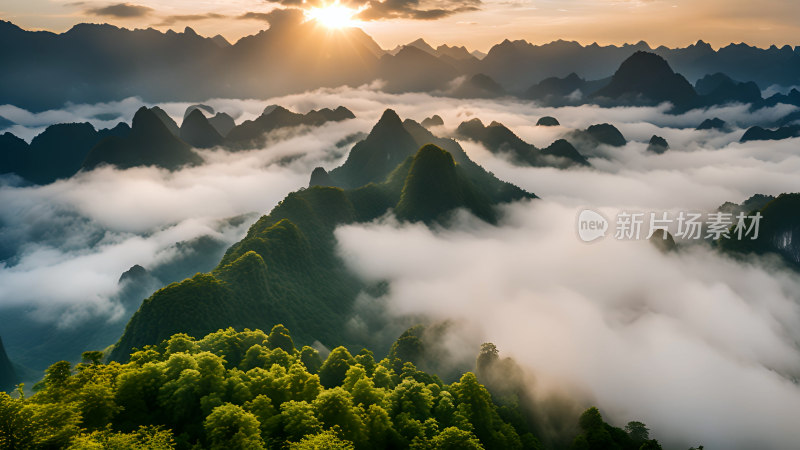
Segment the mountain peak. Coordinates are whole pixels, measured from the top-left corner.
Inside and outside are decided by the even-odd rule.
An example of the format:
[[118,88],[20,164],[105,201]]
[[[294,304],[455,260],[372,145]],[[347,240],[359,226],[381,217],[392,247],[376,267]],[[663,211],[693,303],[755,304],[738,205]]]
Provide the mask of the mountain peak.
[[488,199],[478,194],[472,184],[457,167],[452,154],[434,144],[427,144],[416,152],[407,175],[400,200],[395,209],[395,213],[400,220],[431,222],[441,219],[443,214],[457,208],[466,208],[479,217],[490,222],[496,220]]
[[406,45],[411,46],[419,49],[431,54],[436,54],[436,50],[426,42],[423,38],[419,38]]
[[221,144],[223,139],[219,132],[213,126],[199,108],[195,108],[189,114],[183,122],[180,129],[180,135],[181,139],[196,148],[210,148]]
[[142,105],[136,112],[132,120],[132,130],[141,130],[153,127],[157,127],[160,126],[166,128],[161,120],[154,111]]
[[397,113],[392,109],[386,109],[383,113],[381,117],[375,127],[382,126],[402,127],[402,121]]
[[691,84],[682,76],[674,72],[666,60],[653,52],[637,51],[623,62],[613,76],[611,81],[608,85],[594,93],[593,97],[651,104],[665,102],[671,102],[678,110],[686,110],[698,105],[698,96]]

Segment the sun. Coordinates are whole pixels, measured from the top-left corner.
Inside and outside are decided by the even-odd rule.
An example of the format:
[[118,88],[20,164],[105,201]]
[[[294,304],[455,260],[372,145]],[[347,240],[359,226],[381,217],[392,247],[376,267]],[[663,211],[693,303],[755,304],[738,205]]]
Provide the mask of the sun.
[[336,2],[330,5],[322,7],[314,7],[306,11],[305,14],[308,20],[314,20],[326,27],[332,29],[338,29],[355,26],[357,22],[353,17],[361,11],[349,8]]

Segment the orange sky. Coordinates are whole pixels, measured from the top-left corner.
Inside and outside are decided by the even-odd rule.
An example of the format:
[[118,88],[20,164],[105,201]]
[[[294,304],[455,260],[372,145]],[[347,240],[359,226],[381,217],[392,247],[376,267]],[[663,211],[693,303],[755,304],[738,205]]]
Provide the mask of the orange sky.
[[[484,51],[506,38],[542,43],[558,39],[575,40],[584,43],[617,44],[644,40],[653,45],[684,46],[701,39],[717,47],[733,42],[745,42],[763,47],[771,45],[800,45],[800,2],[793,0],[767,0],[759,2],[731,0],[484,0],[475,11],[460,12],[438,20],[393,19],[364,22],[360,24],[385,49],[423,37],[433,45],[445,43],[462,45]],[[104,8],[118,4],[118,1],[26,0],[4,0],[0,6],[0,17],[27,28],[63,31],[80,22],[106,22],[130,28],[151,26],[164,30],[169,28],[180,30],[189,25],[202,35],[222,34],[231,41],[268,27],[265,22],[255,19],[236,19],[248,12],[266,13],[278,5],[260,0],[130,0],[125,4],[134,15],[126,17],[104,14]],[[448,0],[422,0],[419,7],[430,8],[448,7]]]

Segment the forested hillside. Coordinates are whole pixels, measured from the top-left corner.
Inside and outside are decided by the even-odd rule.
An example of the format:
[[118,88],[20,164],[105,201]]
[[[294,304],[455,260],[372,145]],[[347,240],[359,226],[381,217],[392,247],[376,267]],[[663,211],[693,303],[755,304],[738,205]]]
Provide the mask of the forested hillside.
[[[182,333],[132,354],[129,363],[102,363],[102,352],[84,352],[84,362],[74,367],[64,360],[51,366],[31,397],[0,393],[0,447],[7,449],[44,448],[170,449],[175,448],[248,449],[274,448],[323,449],[409,448],[420,449],[541,449],[531,423],[525,420],[518,397],[506,395],[501,406],[471,372],[464,373],[456,383],[445,384],[436,376],[417,370],[413,363],[404,359],[403,339],[399,340],[389,358],[376,361],[371,351],[364,349],[354,356],[343,347],[334,348],[324,361],[312,347],[296,348],[288,329],[278,324],[269,332],[220,330],[197,340]],[[660,448],[656,441],[649,441],[645,425],[632,421],[624,431],[606,424],[595,407],[575,419],[573,448],[617,448],[621,449]],[[486,372],[493,361],[484,354],[478,368]],[[403,337],[413,341],[413,333]]]

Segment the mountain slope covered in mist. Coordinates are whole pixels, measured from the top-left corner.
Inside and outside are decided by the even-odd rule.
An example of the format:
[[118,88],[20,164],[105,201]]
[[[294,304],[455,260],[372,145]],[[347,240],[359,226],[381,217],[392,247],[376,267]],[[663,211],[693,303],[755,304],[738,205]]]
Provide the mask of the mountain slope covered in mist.
[[[336,187],[316,186],[290,194],[271,211],[252,226],[244,239],[231,247],[214,270],[161,289],[143,303],[131,320],[112,354],[113,359],[124,360],[132,349],[155,343],[175,333],[184,332],[194,336],[204,335],[221,327],[266,328],[280,322],[293,327],[302,341],[309,343],[317,340],[327,345],[346,343],[344,328],[356,295],[367,287],[338,262],[333,231],[337,226],[376,219],[393,208],[399,219],[428,222],[445,220],[452,209],[462,207],[489,222],[495,221],[492,205],[535,196],[484,173],[475,177],[476,168],[463,169],[446,150],[430,145],[403,159],[380,181],[366,180],[360,186],[345,190]],[[365,142],[375,142],[377,136],[383,136],[381,123],[401,124],[395,131],[405,131],[395,112],[387,112]],[[376,159],[364,154],[367,160],[383,160],[386,147],[362,147],[362,152],[377,152]]]

